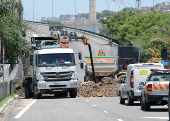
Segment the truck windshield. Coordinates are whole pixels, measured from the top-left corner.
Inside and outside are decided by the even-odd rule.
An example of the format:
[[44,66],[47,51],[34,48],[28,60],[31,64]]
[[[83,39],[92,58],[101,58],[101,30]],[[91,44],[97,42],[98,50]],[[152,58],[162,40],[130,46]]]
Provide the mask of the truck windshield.
[[74,54],[72,53],[62,53],[58,54],[39,54],[38,57],[38,63],[37,65],[42,67],[47,66],[56,66],[67,65],[71,66],[76,64],[75,63]]

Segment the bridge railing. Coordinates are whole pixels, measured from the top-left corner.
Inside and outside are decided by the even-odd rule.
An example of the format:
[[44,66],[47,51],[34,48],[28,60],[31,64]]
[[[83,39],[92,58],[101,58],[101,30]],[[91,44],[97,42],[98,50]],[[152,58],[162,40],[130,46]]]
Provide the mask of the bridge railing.
[[[90,33],[96,35],[100,37],[102,37],[106,39],[110,42],[112,42],[118,45],[124,45],[126,44],[122,43],[119,41],[110,37],[108,37],[104,35],[90,31],[81,29],[77,29],[77,27],[76,30],[78,30],[84,32]],[[29,21],[25,20],[27,22],[31,22],[35,23],[44,24],[48,25],[48,23],[44,23],[38,22]],[[71,29],[75,29],[75,28],[73,27],[63,26],[63,27]]]

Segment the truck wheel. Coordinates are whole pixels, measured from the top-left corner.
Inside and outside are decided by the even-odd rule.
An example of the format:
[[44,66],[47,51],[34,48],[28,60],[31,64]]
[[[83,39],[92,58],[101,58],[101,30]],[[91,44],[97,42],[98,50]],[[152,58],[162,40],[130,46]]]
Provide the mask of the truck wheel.
[[41,97],[41,93],[36,93],[38,94],[34,94],[34,99],[40,99]]
[[68,95],[68,91],[66,91],[62,93],[62,96],[66,97]]
[[122,92],[118,92],[120,93],[119,100],[120,98],[120,104],[125,104],[125,99],[122,98],[121,93]]
[[31,98],[32,95],[31,94],[30,84],[28,83],[28,79],[25,83],[25,98]]
[[69,93],[71,98],[76,98],[77,94],[77,91],[73,90],[70,90]]
[[87,79],[85,75],[84,78],[84,82],[87,82]]
[[142,111],[144,108],[144,104],[142,94],[141,96],[140,103]]
[[133,105],[133,101],[134,102],[132,98],[131,98],[129,94],[126,96],[128,96],[128,100],[126,101],[128,101],[128,105]]
[[150,103],[148,101],[147,103],[145,98],[144,103],[144,111],[150,111]]

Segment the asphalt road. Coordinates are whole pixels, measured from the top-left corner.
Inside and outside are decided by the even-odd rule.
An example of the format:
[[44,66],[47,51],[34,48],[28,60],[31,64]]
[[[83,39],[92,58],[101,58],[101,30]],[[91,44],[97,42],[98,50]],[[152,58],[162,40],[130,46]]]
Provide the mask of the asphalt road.
[[[119,104],[119,98],[117,97],[110,97],[104,98],[106,97],[92,98],[76,98],[60,97],[56,98],[52,97],[43,97],[45,98],[34,100],[36,99],[19,99],[18,102],[12,110],[7,120],[12,121],[167,121],[168,119],[168,115],[167,106],[151,106],[151,111],[145,112],[140,109],[140,105],[138,101],[135,102],[133,106],[128,106],[127,104],[123,105]],[[109,55],[109,46],[105,43],[98,39],[92,38],[90,38],[90,41],[92,48],[93,55],[97,55],[100,48],[104,49],[106,53],[106,55]],[[85,55],[89,55],[88,47],[82,43],[80,42],[74,42],[70,43],[70,48],[73,48],[75,53],[82,52],[83,56]],[[77,70],[79,78],[79,80],[83,79],[84,73],[84,71],[80,69],[79,65],[79,61],[77,55],[75,54],[77,66]],[[48,31],[48,27],[44,26],[38,26],[40,33],[45,36],[50,36],[50,32]],[[83,60],[84,62],[84,57]]]
[[[62,98],[47,98],[35,100],[29,99],[20,99],[16,106],[12,111],[8,120],[11,121],[166,121],[168,120],[168,116],[167,107],[165,106],[155,106],[151,107],[151,111],[145,112],[141,111],[140,109],[139,102],[135,102],[133,106],[127,106],[126,104],[124,105],[119,104],[119,99],[118,97],[100,98],[66,98],[60,97]],[[24,108],[22,107],[27,106]]]

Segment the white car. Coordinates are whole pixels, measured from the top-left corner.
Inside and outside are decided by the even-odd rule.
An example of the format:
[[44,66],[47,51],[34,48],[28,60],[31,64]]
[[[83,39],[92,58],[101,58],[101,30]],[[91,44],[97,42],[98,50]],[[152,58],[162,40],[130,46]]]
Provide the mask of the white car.
[[149,111],[150,110],[150,106],[153,105],[163,105],[168,104],[168,95],[169,89],[170,73],[170,69],[151,69],[151,73],[148,77],[146,83],[142,83],[140,84],[144,86],[144,87],[141,93],[141,109],[145,111]]

